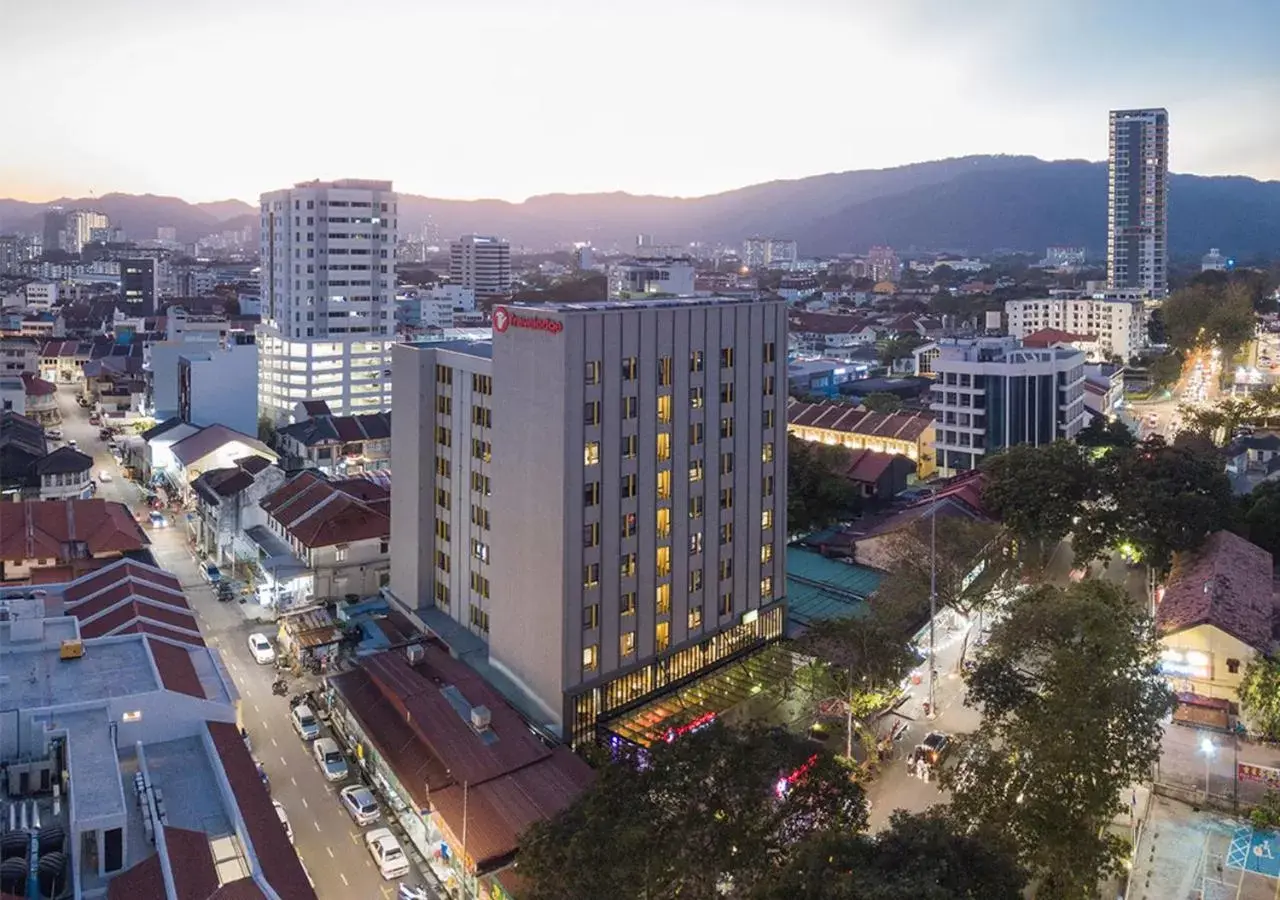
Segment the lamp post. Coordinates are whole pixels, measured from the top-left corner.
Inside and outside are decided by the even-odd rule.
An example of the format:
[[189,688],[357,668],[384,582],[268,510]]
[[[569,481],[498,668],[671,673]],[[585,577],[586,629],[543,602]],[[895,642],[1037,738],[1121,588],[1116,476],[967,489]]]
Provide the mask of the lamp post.
[[936,669],[936,656],[935,652],[936,642],[936,532],[937,488],[935,487],[932,494],[930,514],[931,532],[930,564],[931,562],[929,605],[930,609],[929,634],[928,712],[926,717],[932,721],[937,716],[935,691]]
[[1201,739],[1200,750],[1205,755],[1205,796],[1206,804],[1209,798],[1210,778],[1210,764],[1216,749],[1215,745],[1210,737],[1206,736]]

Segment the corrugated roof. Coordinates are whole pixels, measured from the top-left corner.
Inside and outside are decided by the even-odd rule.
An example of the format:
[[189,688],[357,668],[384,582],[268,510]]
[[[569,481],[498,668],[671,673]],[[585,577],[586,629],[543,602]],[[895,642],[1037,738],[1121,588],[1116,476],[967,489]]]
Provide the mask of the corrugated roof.
[[828,558],[818,553],[793,546],[787,549],[786,564],[788,619],[789,626],[807,627],[817,621],[846,618],[865,615],[869,610],[867,600],[879,586],[883,577],[877,570]]
[[788,419],[790,424],[804,427],[817,428],[869,437],[878,437],[903,441],[917,441],[925,431],[934,426],[934,420],[930,414],[895,413],[891,414],[874,413],[864,408],[832,403],[814,403],[792,402],[788,408]]
[[1261,652],[1270,652],[1274,612],[1273,589],[1273,560],[1269,552],[1228,531],[1220,531],[1210,535],[1198,552],[1177,554],[1156,614],[1157,627],[1162,635],[1169,635],[1200,625],[1212,625]]
[[257,438],[249,436],[221,424],[215,424],[203,428],[173,444],[170,449],[175,458],[185,466],[192,464],[228,444],[237,442],[248,448],[246,456],[256,452],[273,460],[277,458],[275,453]]
[[121,503],[99,499],[73,499],[0,503],[0,560],[54,559],[67,560],[68,543],[82,541],[87,545],[90,555],[95,556],[139,550],[148,546],[150,542],[127,508]]

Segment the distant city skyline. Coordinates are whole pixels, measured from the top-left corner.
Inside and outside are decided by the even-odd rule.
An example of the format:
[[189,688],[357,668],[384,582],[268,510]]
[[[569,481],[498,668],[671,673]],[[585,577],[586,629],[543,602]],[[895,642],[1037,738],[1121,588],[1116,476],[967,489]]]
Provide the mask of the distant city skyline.
[[[1160,106],[1179,124],[1170,155],[1171,171],[1280,180],[1280,119],[1265,112],[1280,107],[1280,72],[1268,40],[1280,31],[1280,5],[1264,0],[1223,0],[1211,12],[1188,0],[1040,4],[977,0],[959,7],[936,0],[798,0],[794,3],[655,0],[641,9],[607,0],[586,7],[568,0],[496,0],[484,6],[384,0],[361,6],[359,54],[351,48],[352,8],[335,0],[278,0],[266,6],[243,0],[121,0],[109,5],[73,0],[51,5],[9,0],[0,37],[0,76],[12,85],[37,80],[41,89],[11,92],[5,109],[12,128],[0,159],[0,196],[38,202],[118,192],[175,195],[196,203],[235,198],[254,204],[261,192],[310,178],[391,178],[399,191],[444,198],[521,200],[537,194],[603,192],[699,196],[772,180],[985,153],[1027,154],[1047,159],[1107,158],[1107,110]],[[51,65],[52,53],[77,64]]]

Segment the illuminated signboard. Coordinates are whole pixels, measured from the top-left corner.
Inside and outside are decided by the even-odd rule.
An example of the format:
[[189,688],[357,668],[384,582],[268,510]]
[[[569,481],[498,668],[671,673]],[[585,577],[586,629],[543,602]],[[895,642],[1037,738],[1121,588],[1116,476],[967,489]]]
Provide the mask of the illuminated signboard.
[[670,744],[678,738],[705,728],[715,721],[717,717],[716,712],[707,712],[700,715],[688,723],[668,729],[663,736],[664,742]]
[[1207,679],[1211,677],[1211,661],[1209,655],[1201,651],[1191,650],[1165,649],[1161,654],[1161,670],[1167,675],[1171,676]]
[[563,331],[563,323],[556,320],[543,317],[521,315],[512,311],[506,307],[499,306],[494,308],[492,315],[493,329],[499,333],[504,333],[510,328],[519,328],[546,332],[550,334],[558,334]]
[[797,782],[805,776],[817,763],[819,758],[818,754],[814,754],[803,764],[787,776],[779,779],[775,787],[776,794],[780,798],[784,797],[788,791],[791,785]]

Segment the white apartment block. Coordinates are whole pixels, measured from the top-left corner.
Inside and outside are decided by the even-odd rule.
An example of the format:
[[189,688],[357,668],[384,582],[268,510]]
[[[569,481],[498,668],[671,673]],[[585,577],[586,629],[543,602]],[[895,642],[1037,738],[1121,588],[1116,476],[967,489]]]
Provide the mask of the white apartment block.
[[1007,301],[1005,305],[1009,335],[1020,339],[1046,328],[1055,329],[1076,335],[1095,337],[1101,357],[1120,357],[1125,364],[1147,346],[1147,314],[1141,299],[1089,298],[1043,298]]
[[27,308],[45,311],[53,308],[58,303],[58,284],[54,282],[31,282],[23,287]]
[[694,294],[696,270],[693,259],[686,257],[679,258],[641,259],[610,265],[608,271],[608,287],[610,299],[623,299],[658,294],[677,296]]
[[483,299],[508,296],[511,292],[512,279],[510,249],[509,243],[496,237],[471,234],[463,236],[450,244],[450,281],[471,290],[477,298]]
[[300,400],[324,400],[337,415],[382,411],[390,408],[390,346],[394,339],[395,249],[397,230],[397,197],[389,181],[347,179],[330,182],[308,182],[261,196],[261,265],[262,323],[258,328],[259,412],[275,420],[286,420]]

